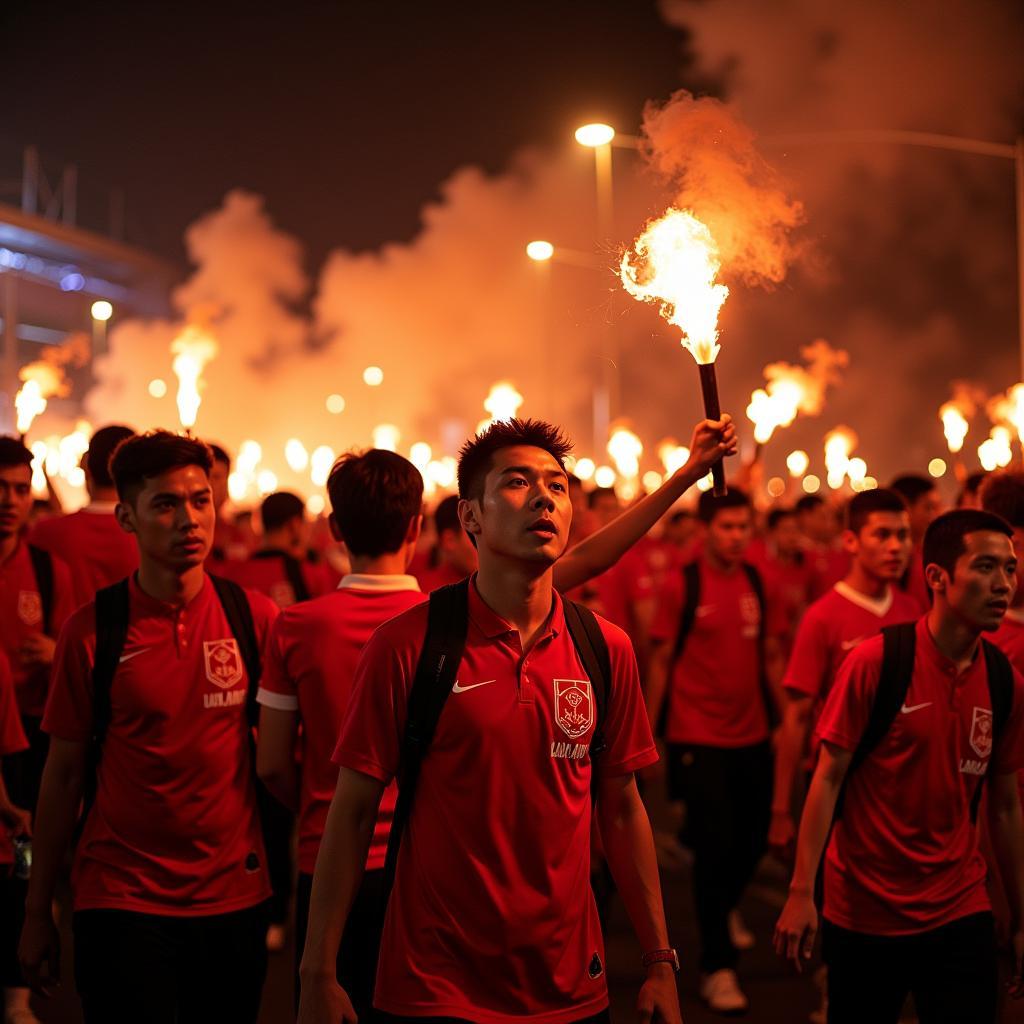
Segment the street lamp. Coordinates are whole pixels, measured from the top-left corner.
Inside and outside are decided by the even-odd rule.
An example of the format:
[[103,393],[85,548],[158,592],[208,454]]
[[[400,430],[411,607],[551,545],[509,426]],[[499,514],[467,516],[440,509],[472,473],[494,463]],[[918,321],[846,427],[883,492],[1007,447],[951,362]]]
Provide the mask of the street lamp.
[[107,342],[107,323],[113,315],[113,305],[107,300],[97,300],[92,303],[90,311],[92,320],[93,332],[93,349],[94,353],[106,352]]
[[615,130],[611,126],[601,123],[590,123],[582,126],[575,131],[575,140],[583,146],[592,147],[597,147],[609,145],[615,137]]
[[536,240],[528,243],[526,247],[526,254],[532,260],[539,263],[551,260],[554,254],[554,247],[550,242],[543,240]]

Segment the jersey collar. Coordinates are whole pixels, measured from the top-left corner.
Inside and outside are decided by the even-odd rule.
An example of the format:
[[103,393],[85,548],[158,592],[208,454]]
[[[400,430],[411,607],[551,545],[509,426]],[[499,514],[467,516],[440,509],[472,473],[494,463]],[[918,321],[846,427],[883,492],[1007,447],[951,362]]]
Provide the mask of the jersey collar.
[[139,586],[136,573],[132,573],[129,584],[130,590],[130,604],[132,608],[140,613],[174,618],[181,612],[191,613],[202,606],[209,599],[213,586],[208,574],[204,572],[203,577],[203,585],[194,598],[182,607],[157,599],[149,595]]
[[[483,635],[489,638],[494,638],[516,632],[515,628],[489,607],[480,596],[476,586],[476,572],[470,579],[468,604],[470,619]],[[564,612],[561,596],[553,589],[552,613],[549,620],[548,629],[543,636],[558,635],[565,627]]]
[[847,600],[859,607],[881,618],[887,614],[892,606],[894,598],[893,589],[891,584],[887,589],[885,594],[882,598],[875,600],[857,591],[842,580],[834,584],[834,590]]
[[353,573],[343,577],[339,584],[337,589],[347,589],[383,593],[413,591],[417,592],[421,589],[415,576],[401,574],[385,575],[359,574]]

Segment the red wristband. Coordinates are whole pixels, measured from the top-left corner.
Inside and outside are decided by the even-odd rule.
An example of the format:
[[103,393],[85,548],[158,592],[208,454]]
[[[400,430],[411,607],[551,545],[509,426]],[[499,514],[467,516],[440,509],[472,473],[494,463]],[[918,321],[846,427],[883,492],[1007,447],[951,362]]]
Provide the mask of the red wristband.
[[664,962],[671,964],[675,973],[679,973],[680,969],[678,954],[674,948],[668,948],[655,950],[645,953],[642,958],[642,964],[645,969],[656,963]]

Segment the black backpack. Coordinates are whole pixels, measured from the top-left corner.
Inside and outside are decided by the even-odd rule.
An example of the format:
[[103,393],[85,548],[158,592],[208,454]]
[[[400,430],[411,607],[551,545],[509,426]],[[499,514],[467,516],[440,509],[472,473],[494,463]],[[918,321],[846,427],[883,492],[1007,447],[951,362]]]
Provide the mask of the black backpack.
[[[865,729],[854,751],[836,803],[833,822],[842,816],[847,784],[852,774],[860,767],[889,731],[906,699],[913,674],[916,644],[916,622],[883,627],[883,657],[879,680]],[[1013,669],[1005,654],[993,644],[982,638],[981,643],[985,661],[993,715],[993,752],[1010,716],[1013,700]],[[988,773],[979,782],[973,795],[970,809],[972,821],[976,821],[984,781],[992,770],[994,756],[989,759]]]
[[288,582],[293,592],[296,603],[309,600],[311,596],[302,571],[302,564],[295,558],[285,551],[277,549],[264,549],[253,554],[251,559],[264,561],[272,559],[279,559]]
[[[659,713],[656,731],[659,736],[664,736],[669,718],[670,703],[672,698],[672,670],[680,657],[696,620],[696,614],[701,598],[701,583],[700,562],[693,561],[686,564],[682,570],[685,589],[684,603],[669,665],[665,696]],[[766,601],[764,585],[759,571],[751,564],[743,562],[741,566],[757,599],[760,611],[758,642],[760,668],[759,684],[770,727],[778,725],[778,716],[775,702],[772,698],[766,672],[765,642],[766,636]]]
[[[95,602],[96,624],[96,645],[92,675],[93,697],[93,731],[89,748],[80,824],[84,824],[96,796],[97,776],[104,740],[111,721],[111,687],[126,640],[129,618],[129,578],[97,591]],[[262,667],[260,652],[251,609],[243,588],[232,581],[215,575],[209,575],[237,643],[248,677],[246,714],[249,725],[254,728],[258,722],[259,708],[256,698]]]
[[[408,700],[406,727],[402,743],[398,776],[399,792],[390,831],[384,867],[383,894],[386,903],[393,885],[402,836],[411,814],[415,791],[423,760],[428,753],[442,710],[454,683],[465,646],[469,619],[468,602],[470,579],[434,590],[429,599],[427,630]],[[596,721],[589,749],[592,758],[605,748],[603,732],[611,675],[609,652],[596,618],[590,610],[563,597],[562,601],[567,628],[582,664],[590,679],[594,696]],[[592,787],[596,786],[596,776],[592,776]]]
[[52,624],[54,589],[54,576],[52,556],[49,552],[28,543],[28,550],[41,601],[43,620],[43,633],[52,637]]

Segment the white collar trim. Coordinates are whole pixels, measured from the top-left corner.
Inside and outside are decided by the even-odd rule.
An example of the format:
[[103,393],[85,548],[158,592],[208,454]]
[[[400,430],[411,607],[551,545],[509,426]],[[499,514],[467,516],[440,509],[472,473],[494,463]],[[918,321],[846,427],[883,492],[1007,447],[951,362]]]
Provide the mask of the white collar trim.
[[106,514],[113,513],[116,508],[116,502],[108,501],[93,501],[83,507],[83,511],[87,513],[98,514]]
[[857,591],[843,581],[839,581],[834,586],[834,590],[847,600],[859,607],[881,618],[887,614],[892,606],[894,598],[892,587],[888,587],[884,596],[879,599],[873,599]]
[[349,574],[344,576],[338,585],[338,589],[348,589],[379,592],[421,591],[419,584],[415,576],[398,574],[394,575]]

